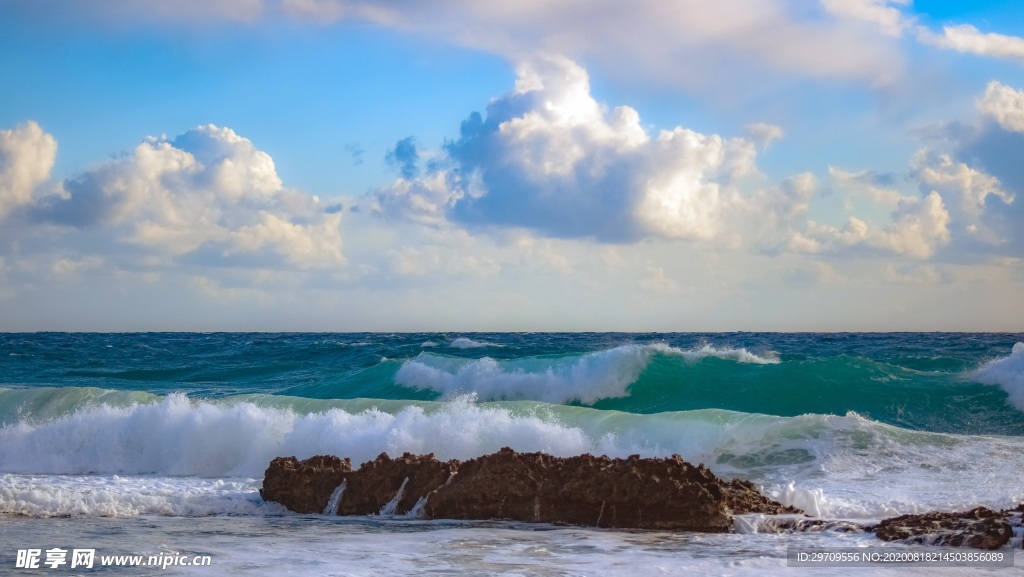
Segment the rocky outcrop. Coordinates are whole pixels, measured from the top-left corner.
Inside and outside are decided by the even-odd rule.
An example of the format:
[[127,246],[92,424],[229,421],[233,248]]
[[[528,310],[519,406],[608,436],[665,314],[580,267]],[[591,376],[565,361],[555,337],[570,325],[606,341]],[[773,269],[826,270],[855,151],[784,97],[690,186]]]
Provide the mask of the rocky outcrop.
[[911,544],[925,544],[969,547],[983,549],[998,549],[1008,543],[1013,534],[1012,521],[1020,524],[1020,515],[1010,511],[994,511],[982,506],[969,511],[948,513],[938,512],[900,516],[883,520],[875,528],[876,536],[887,541],[900,541]]
[[641,459],[638,455],[623,459],[583,455],[564,459],[541,453],[520,453],[507,448],[496,453],[465,461],[439,461],[431,455],[419,456],[407,453],[395,460],[383,454],[352,472],[347,460],[318,457],[315,464],[290,458],[276,458],[267,470],[261,496],[298,512],[321,512],[344,482],[336,510],[339,515],[398,514],[413,512],[426,518],[467,519],[497,519],[621,528],[636,528],[725,532],[731,529],[732,514],[797,512],[761,495],[751,483],[738,480],[723,482],[702,465],[694,466],[677,457]]
[[383,453],[374,460],[363,464],[358,470],[346,476],[346,485],[334,515],[363,515],[383,513],[393,515],[406,515],[419,503],[421,508],[427,496],[446,483],[458,467],[458,461],[441,462],[431,454],[420,456],[407,453],[393,460]]
[[733,512],[781,512],[784,507],[764,497],[748,482],[724,483],[703,466],[694,467],[677,456],[666,459],[642,459],[638,456],[622,459],[584,455],[562,459],[541,453],[517,453],[509,448],[461,464],[455,477],[427,501],[426,512],[432,518],[501,519],[608,527],[686,530],[717,532],[729,531]]
[[280,457],[273,459],[265,473],[263,486],[260,490],[261,497],[265,500],[280,502],[294,512],[310,514],[324,512],[333,492],[352,471],[350,460],[331,456],[315,456],[299,462],[295,457]]

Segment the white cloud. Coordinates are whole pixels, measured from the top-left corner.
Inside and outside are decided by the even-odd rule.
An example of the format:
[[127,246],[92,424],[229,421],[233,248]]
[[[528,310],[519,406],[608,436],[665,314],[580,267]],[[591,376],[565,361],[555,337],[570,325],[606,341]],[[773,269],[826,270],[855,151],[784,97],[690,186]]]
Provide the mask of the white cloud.
[[[875,41],[880,35],[851,18],[821,18],[824,9],[805,0],[689,0],[685,2],[635,0],[626,4],[607,0],[522,0],[518,2],[482,2],[474,0],[180,0],[173,2],[151,2],[144,0],[109,0],[99,3],[70,3],[57,0],[39,0],[19,9],[41,20],[66,18],[98,20],[124,26],[151,25],[155,23],[257,22],[286,17],[326,24],[356,21],[421,34],[496,53],[515,60],[540,52],[564,54],[598,64],[623,76],[696,88],[724,82],[753,83],[777,78],[780,74],[857,81],[876,86],[890,83],[901,75],[902,56],[891,43]],[[890,8],[859,0],[864,7],[846,12],[877,20],[876,11],[886,17]],[[721,71],[742,69],[748,74],[724,75]]]
[[0,130],[0,218],[4,217],[14,208],[34,202],[36,189],[48,181],[56,158],[57,142],[50,134],[45,133],[36,122],[29,122],[10,130]]
[[402,178],[375,193],[375,211],[389,218],[403,216],[417,222],[438,225],[448,219],[465,224],[530,228],[555,237],[595,237],[603,240],[628,241],[647,236],[687,239],[712,239],[719,234],[730,210],[742,202],[731,181],[754,172],[755,146],[745,139],[707,135],[679,127],[650,136],[640,122],[639,113],[626,105],[609,110],[591,97],[588,76],[584,69],[566,58],[544,58],[521,65],[514,93],[490,102],[486,118],[475,114],[462,124],[462,138],[447,145],[448,163],[416,179]]
[[912,22],[894,5],[905,6],[910,4],[910,0],[821,0],[821,4],[826,11],[837,16],[865,22],[876,26],[887,35],[898,38]]
[[745,139],[703,134],[681,127],[651,135],[645,130],[636,111],[628,106],[608,108],[591,97],[586,70],[566,58],[550,58],[521,65],[515,92],[489,103],[486,116],[474,114],[462,124],[461,138],[446,145],[447,156],[421,177],[401,178],[374,194],[374,210],[382,216],[441,227],[453,224],[480,230],[528,229],[547,238],[584,238],[626,243],[651,238],[711,242],[732,248],[755,247],[772,252],[783,250],[812,253],[866,249],[925,260],[950,241],[949,214],[939,193],[928,191],[922,197],[906,196],[893,187],[892,175],[829,168],[832,180],[892,212],[888,222],[879,224],[851,216],[843,229],[807,221],[817,182],[811,173],[798,174],[777,186],[743,191],[757,173],[755,143]]
[[1016,60],[1024,63],[1024,38],[993,33],[981,33],[974,25],[964,24],[955,26],[947,26],[943,28],[943,34],[938,34],[924,28],[918,28],[918,39],[924,43],[947,49],[984,56]]
[[731,190],[721,213],[721,224],[717,241],[731,249],[754,248],[772,253],[788,247],[792,230],[803,225],[817,190],[817,181],[812,173],[806,172],[788,178],[776,186],[755,189],[751,194],[741,195]]
[[932,192],[920,200],[901,201],[893,216],[892,224],[877,231],[869,232],[865,240],[869,245],[889,250],[909,257],[921,259],[928,258],[940,247],[948,243],[950,239],[950,233],[948,228],[949,214],[944,205],[941,197],[937,192]]
[[65,193],[42,199],[34,210],[37,218],[70,226],[108,230],[118,238],[172,257],[203,251],[222,257],[276,254],[290,264],[301,268],[326,267],[343,263],[339,213],[328,213],[316,198],[283,187],[271,157],[228,128],[207,125],[195,128],[173,140],[150,138],[138,145],[131,155],[116,158],[65,183]]
[[375,195],[375,203],[370,209],[375,213],[387,219],[406,219],[425,225],[440,226],[446,223],[446,213],[466,193],[449,182],[452,176],[444,171],[435,171],[421,177],[411,179],[401,178],[397,179],[390,185],[377,191]]
[[733,177],[754,172],[752,144],[742,139],[725,139],[717,135],[706,135],[678,127],[671,131],[662,131],[651,150],[646,172],[638,175],[638,183],[643,187],[633,213],[645,230],[656,235],[668,238],[695,239],[710,239],[720,234],[729,209],[742,202],[735,191],[724,187]]
[[1024,133],[1024,91],[1015,90],[996,81],[992,81],[987,86],[984,95],[977,103],[978,111],[992,118],[1006,131]]
[[876,204],[892,208],[897,207],[901,201],[913,200],[913,198],[902,195],[899,191],[891,187],[891,178],[887,175],[879,175],[871,171],[860,171],[856,172],[846,171],[830,165],[828,171],[834,182],[841,186],[849,189],[855,194],[863,195]]
[[1006,204],[1014,202],[1014,195],[1004,190],[997,178],[973,168],[962,162],[956,162],[947,154],[935,154],[925,150],[920,150],[911,161],[912,175],[921,183],[923,188],[938,191],[945,199],[956,199],[951,205],[952,220],[956,223],[957,228],[985,242],[997,244],[1002,240],[984,221],[987,198],[994,196]]
[[938,193],[932,192],[921,199],[902,199],[892,214],[890,223],[884,226],[874,226],[856,217],[850,217],[843,229],[808,221],[805,230],[794,232],[790,240],[790,249],[811,253],[836,251],[864,247],[889,252],[916,259],[926,259],[932,256],[938,248],[950,242],[949,215]]
[[745,127],[747,135],[753,140],[758,143],[763,150],[768,148],[775,141],[784,137],[785,131],[779,126],[760,122],[750,124]]

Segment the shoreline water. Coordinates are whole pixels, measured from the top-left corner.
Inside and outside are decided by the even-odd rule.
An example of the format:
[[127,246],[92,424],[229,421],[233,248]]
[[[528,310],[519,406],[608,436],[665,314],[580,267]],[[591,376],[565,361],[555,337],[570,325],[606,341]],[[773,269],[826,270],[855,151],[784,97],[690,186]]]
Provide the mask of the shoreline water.
[[[1024,503],[1024,414],[1014,403],[1015,380],[1023,374],[1024,334],[892,334],[462,335],[432,333],[395,335],[350,334],[0,335],[0,516],[7,527],[0,556],[25,547],[94,545],[125,554],[167,550],[210,551],[228,574],[265,574],[286,565],[300,575],[408,574],[429,569],[452,573],[637,574],[628,567],[683,574],[811,574],[811,569],[786,568],[785,547],[880,544],[835,530],[779,537],[761,533],[716,538],[482,523],[447,525],[409,520],[367,519],[349,522],[291,515],[260,500],[257,491],[269,459],[282,455],[340,454],[362,463],[381,453],[435,453],[440,458],[472,458],[506,446],[565,457],[583,453],[664,458],[676,452],[691,463],[705,463],[718,477],[750,479],[772,498],[827,519],[877,520],[901,514],[988,506],[998,510]],[[868,574],[924,574],[924,570],[880,568]],[[966,569],[940,569],[937,574],[979,574]],[[814,574],[843,575],[851,571],[833,567]],[[178,568],[176,574],[201,574],[202,568]],[[387,550],[409,552],[387,562]]]

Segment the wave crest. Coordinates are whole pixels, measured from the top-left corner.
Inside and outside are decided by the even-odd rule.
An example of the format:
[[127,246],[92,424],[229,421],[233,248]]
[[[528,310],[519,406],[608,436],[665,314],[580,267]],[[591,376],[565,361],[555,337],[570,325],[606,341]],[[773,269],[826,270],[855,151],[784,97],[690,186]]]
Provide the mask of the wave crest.
[[462,349],[477,348],[499,347],[504,346],[497,344],[481,341],[477,341],[464,337],[460,337],[453,340],[448,346],[452,348]]
[[473,393],[481,400],[532,400],[556,404],[578,401],[585,404],[592,404],[601,399],[629,396],[628,387],[638,379],[656,354],[679,357],[689,362],[697,362],[707,358],[714,358],[742,363],[775,364],[780,361],[774,356],[759,356],[742,348],[717,348],[707,344],[694,349],[681,349],[660,343],[639,345],[626,345],[585,354],[560,357],[530,357],[498,361],[490,357],[466,359],[423,353],[403,364],[394,377],[395,384],[422,390],[432,390],[449,396]]
[[973,373],[973,378],[984,384],[1001,386],[1009,395],[1009,401],[1018,409],[1024,412],[1024,343],[1018,342],[1013,347],[1010,355],[987,363]]
[[[272,514],[253,493],[269,461],[275,456],[329,454],[350,457],[355,464],[371,460],[379,453],[434,453],[439,459],[468,459],[509,446],[520,451],[541,451],[554,455],[604,454],[614,457],[680,455],[691,463],[705,463],[719,476],[737,475],[774,488],[777,496],[825,516],[864,516],[970,505],[1011,506],[1024,499],[1015,473],[1024,467],[1024,441],[1017,437],[975,437],[910,431],[878,423],[853,414],[780,417],[715,410],[704,410],[646,415],[526,402],[481,404],[468,397],[447,402],[385,405],[390,412],[366,407],[370,401],[314,401],[314,412],[299,412],[286,406],[263,406],[264,402],[310,404],[308,399],[277,397],[200,402],[175,393],[156,402],[117,407],[87,405],[69,414],[41,422],[29,418],[0,428],[0,512],[35,515],[238,514]],[[27,478],[34,475],[89,475],[84,479]]]

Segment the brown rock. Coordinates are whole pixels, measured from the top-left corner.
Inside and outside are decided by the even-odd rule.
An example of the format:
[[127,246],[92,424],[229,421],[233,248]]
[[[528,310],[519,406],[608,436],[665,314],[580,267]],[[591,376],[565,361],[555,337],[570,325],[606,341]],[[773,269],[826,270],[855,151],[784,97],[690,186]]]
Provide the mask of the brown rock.
[[1006,511],[998,512],[981,506],[970,511],[949,513],[935,512],[913,515],[906,515],[882,520],[875,529],[876,536],[887,541],[901,541],[913,544],[927,544],[969,547],[983,549],[997,549],[1008,543],[1012,535],[1012,527]]
[[462,463],[455,478],[427,501],[426,512],[431,518],[500,519],[623,528],[640,528],[724,532],[731,528],[731,512],[783,512],[782,506],[761,496],[749,483],[724,483],[702,466],[693,467],[677,456],[666,459],[641,459],[637,456],[621,459],[584,455],[562,459],[541,453],[519,453],[507,448],[496,453]]
[[272,460],[266,471],[260,495],[264,500],[278,502],[295,512],[308,514],[313,513],[323,513],[333,492],[351,471],[350,460],[331,456],[315,456],[300,462],[294,457],[279,457]]
[[382,513],[401,515],[408,513],[415,505],[444,484],[458,467],[458,461],[440,462],[431,454],[420,456],[407,453],[395,460],[383,453],[374,460],[361,465],[359,470],[347,475],[346,487],[340,501],[336,515],[364,515]]
[[677,456],[666,459],[642,459],[635,455],[625,460],[587,455],[560,459],[543,453],[519,453],[507,448],[496,453],[467,461],[440,462],[432,455],[418,456],[407,453],[395,460],[383,454],[352,472],[347,462],[334,458],[334,466],[277,458],[268,469],[262,496],[300,512],[321,512],[342,480],[346,483],[336,512],[341,515],[404,514],[418,506],[426,518],[473,519],[499,519],[623,528],[641,528],[722,532],[730,530],[732,513],[768,513],[799,512],[763,497],[749,481],[723,482],[702,465],[694,467]]

